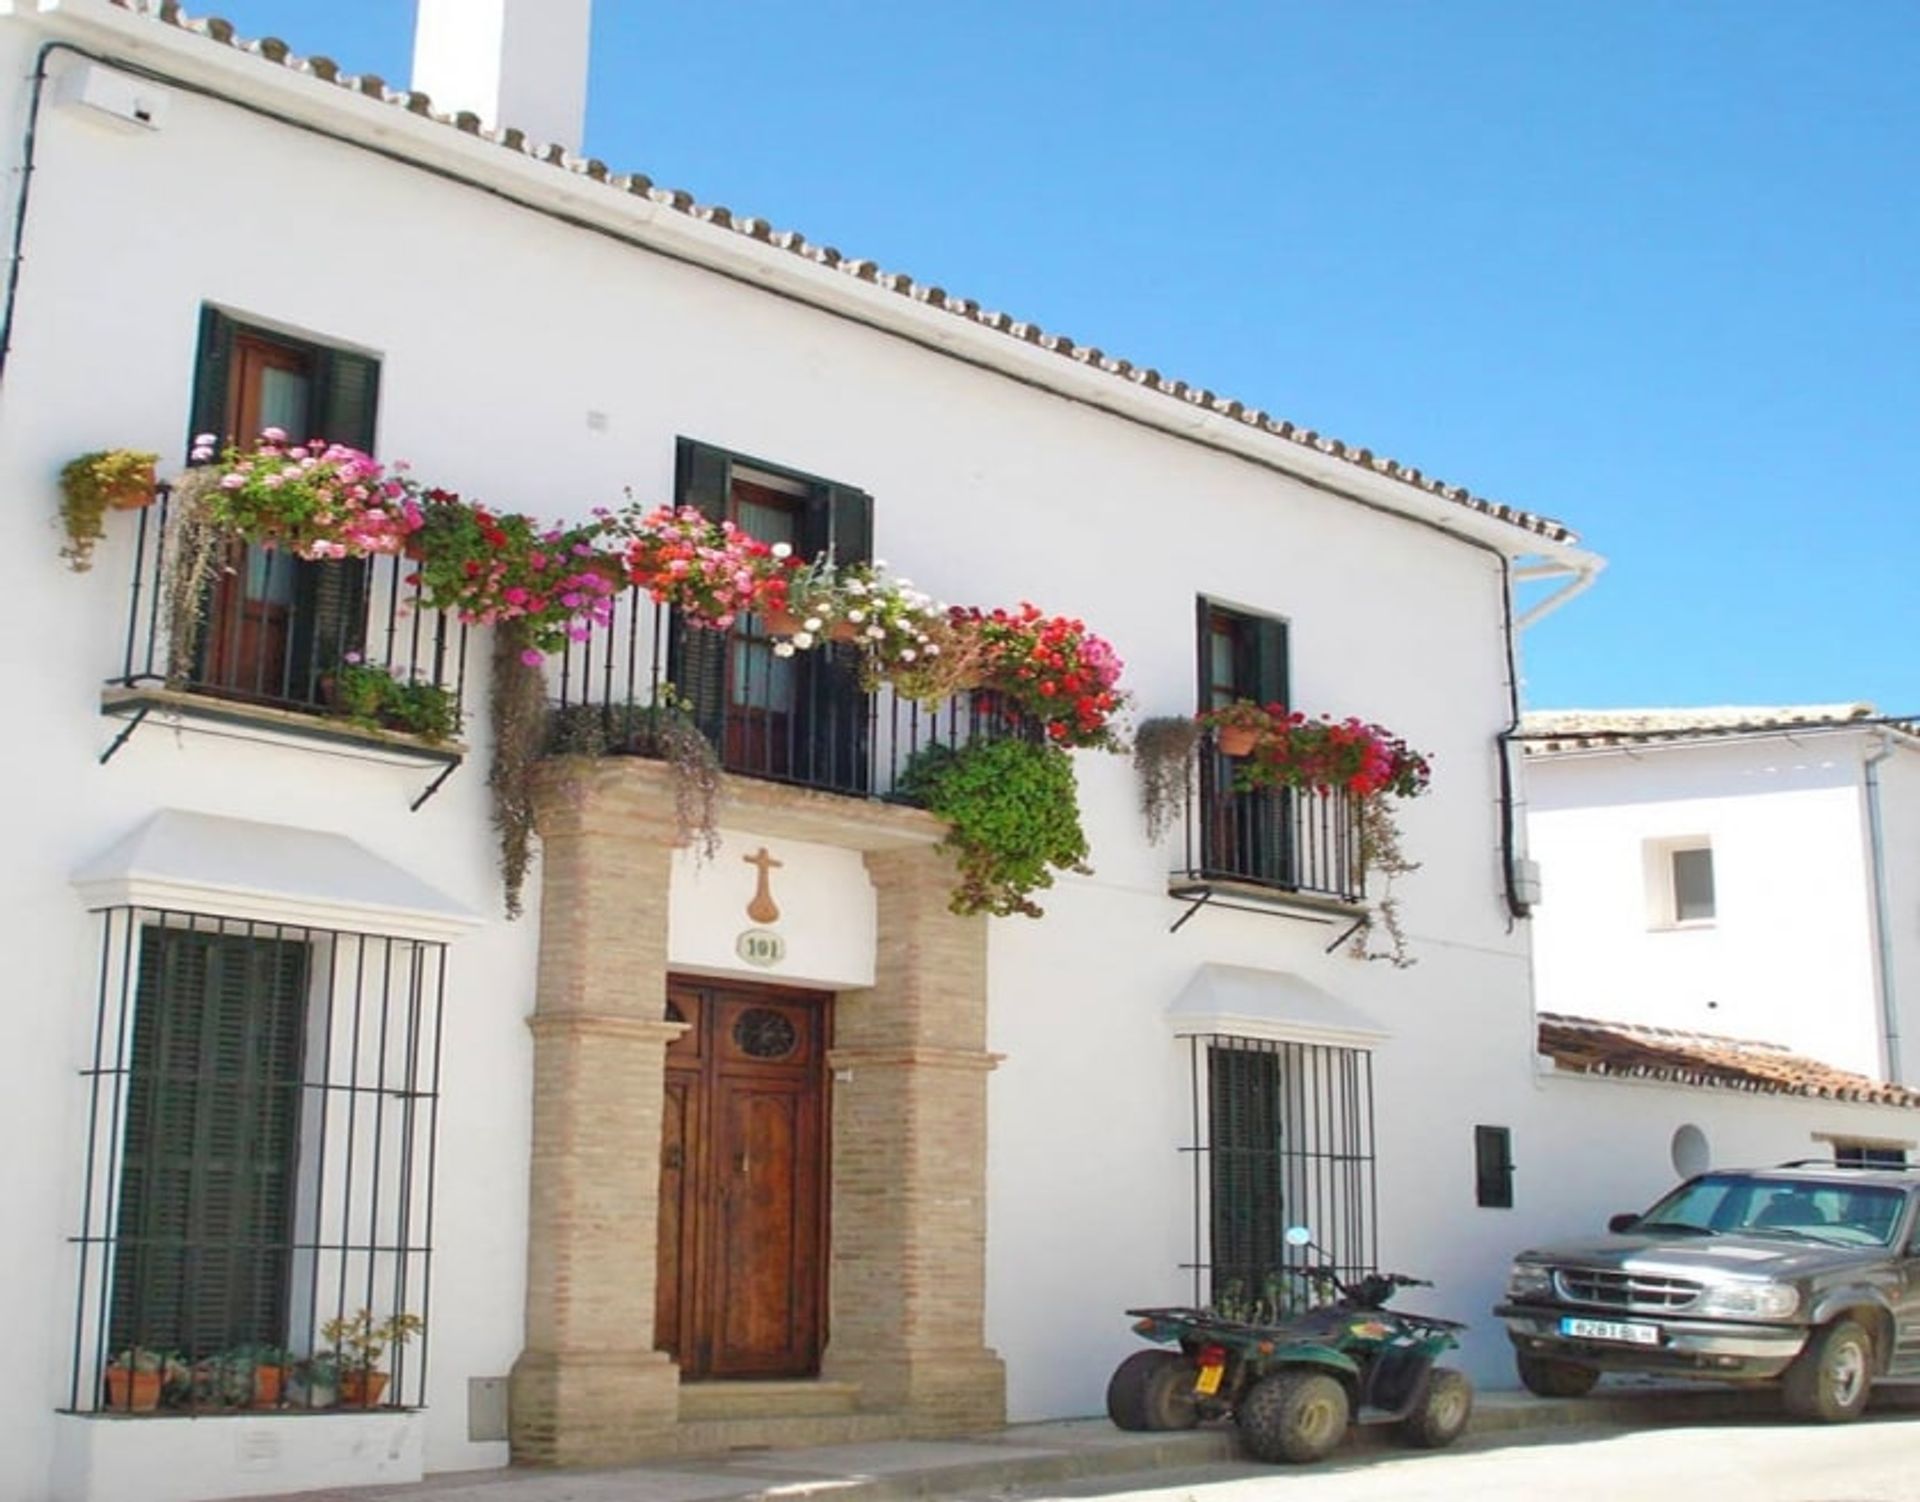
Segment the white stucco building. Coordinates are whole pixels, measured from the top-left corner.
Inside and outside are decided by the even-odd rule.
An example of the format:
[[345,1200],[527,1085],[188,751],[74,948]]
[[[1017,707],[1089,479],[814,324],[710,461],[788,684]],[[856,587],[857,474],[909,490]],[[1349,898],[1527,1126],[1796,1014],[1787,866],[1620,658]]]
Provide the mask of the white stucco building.
[[[0,1083],[17,1143],[0,1168],[0,1304],[18,1379],[0,1414],[0,1497],[182,1499],[299,1490],[528,1460],[561,1464],[809,1439],[918,1434],[1096,1411],[1133,1304],[1203,1297],[1222,1268],[1255,1274],[1284,1221],[1305,1218],[1343,1256],[1432,1276],[1436,1311],[1480,1321],[1463,1359],[1484,1380],[1505,1378],[1504,1338],[1484,1320],[1513,1247],[1663,1188],[1678,1128],[1708,1118],[1716,1153],[1789,1156],[1813,1119],[1885,1114],[1876,1104],[1758,1101],[1542,1075],[1504,741],[1518,708],[1508,593],[1516,576],[1577,588],[1599,565],[1567,529],[560,148],[576,132],[586,5],[508,4],[490,46],[442,54],[429,9],[420,70],[452,93],[436,103],[153,4],[0,3],[0,102],[18,187],[0,398],[0,590],[9,602],[13,809],[0,860],[12,1003],[0,1011]],[[627,714],[672,683],[708,724],[728,767],[720,852],[704,865],[679,846],[670,777],[645,755],[567,763],[539,788],[540,845],[519,920],[505,917],[489,793],[492,630],[407,611],[399,561],[312,567],[255,549],[207,589],[201,649],[174,650],[163,508],[111,516],[88,573],[60,561],[57,475],[77,453],[150,448],[177,474],[195,433],[242,435],[269,421],[361,444],[493,505],[558,519],[634,494],[788,525],[798,546],[888,558],[950,602],[1043,602],[1113,639],[1139,716],[1182,715],[1236,694],[1384,722],[1434,758],[1434,790],[1402,811],[1409,970],[1351,960],[1336,943],[1368,899],[1338,797],[1264,806],[1256,837],[1209,775],[1168,838],[1149,841],[1125,757],[1074,756],[1093,869],[1042,894],[1043,920],[955,916],[938,821],[884,795],[934,724],[835,690],[824,666],[774,681],[749,631],[701,659],[676,620],[628,597],[610,631],[547,663],[553,700]],[[380,1407],[232,1403],[222,1391],[134,1415],[104,1381],[114,1350],[166,1345],[206,1369],[226,1349],[322,1351],[329,1320],[420,1314],[425,1338],[385,1354],[393,1386]],[[463,696],[460,740],[440,747],[342,724],[322,683],[353,652],[427,676]],[[557,106],[532,141],[501,111]]]
[[1881,718],[1869,704],[1765,708],[1531,713],[1524,719],[1530,848],[1541,867],[1545,896],[1533,922],[1538,998],[1542,1010],[1770,1042],[1873,1078],[1912,1083],[1920,1066],[1914,1007],[1920,1006],[1920,740],[1910,723]]

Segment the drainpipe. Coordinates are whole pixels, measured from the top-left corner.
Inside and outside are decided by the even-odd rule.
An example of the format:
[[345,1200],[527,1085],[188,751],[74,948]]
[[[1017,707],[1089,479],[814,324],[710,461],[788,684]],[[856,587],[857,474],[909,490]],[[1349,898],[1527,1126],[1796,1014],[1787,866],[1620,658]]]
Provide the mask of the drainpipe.
[[1893,755],[1894,746],[1886,731],[1880,731],[1878,748],[1863,757],[1865,802],[1867,816],[1874,926],[1876,933],[1876,976],[1881,1012],[1887,1079],[1894,1084],[1903,1083],[1900,1053],[1901,1034],[1894,977],[1879,766]]

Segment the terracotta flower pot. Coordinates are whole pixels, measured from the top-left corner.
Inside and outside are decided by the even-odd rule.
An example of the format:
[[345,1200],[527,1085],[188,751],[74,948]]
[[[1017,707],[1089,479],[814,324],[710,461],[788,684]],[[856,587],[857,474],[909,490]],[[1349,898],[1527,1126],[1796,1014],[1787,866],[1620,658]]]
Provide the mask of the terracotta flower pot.
[[156,497],[156,484],[154,469],[149,465],[141,475],[131,478],[118,488],[107,495],[107,502],[113,509],[126,510],[142,509],[153,504]]
[[767,633],[778,636],[790,636],[801,630],[803,622],[798,615],[788,610],[780,609],[771,609],[760,613]]
[[424,544],[419,540],[419,535],[415,533],[407,536],[403,542],[402,549],[403,557],[414,562],[424,562],[426,558]]
[[276,1365],[259,1365],[254,1368],[253,1377],[254,1382],[253,1407],[257,1409],[278,1407],[281,1400],[286,1368]]
[[114,1411],[149,1412],[158,1408],[163,1383],[163,1374],[158,1371],[141,1371],[118,1367],[109,1367],[106,1374],[109,1409]]
[[851,643],[860,639],[861,627],[849,621],[835,621],[828,629],[829,640],[839,643]]
[[388,1374],[383,1371],[358,1368],[346,1368],[340,1371],[339,1384],[340,1401],[344,1406],[370,1408],[378,1405],[388,1382]]
[[1244,758],[1252,753],[1258,741],[1258,731],[1252,727],[1236,726],[1220,726],[1216,732],[1216,744],[1221,754],[1234,758]]

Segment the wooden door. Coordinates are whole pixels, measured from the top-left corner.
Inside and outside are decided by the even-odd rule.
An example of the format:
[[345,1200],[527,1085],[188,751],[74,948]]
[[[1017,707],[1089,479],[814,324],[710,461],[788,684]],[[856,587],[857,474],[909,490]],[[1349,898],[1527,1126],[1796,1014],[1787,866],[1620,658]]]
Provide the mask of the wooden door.
[[691,1025],[668,1052],[663,1133],[655,1340],[690,1378],[801,1377],[816,1373],[824,1340],[826,996],[742,985],[676,980],[669,984],[668,1016]]

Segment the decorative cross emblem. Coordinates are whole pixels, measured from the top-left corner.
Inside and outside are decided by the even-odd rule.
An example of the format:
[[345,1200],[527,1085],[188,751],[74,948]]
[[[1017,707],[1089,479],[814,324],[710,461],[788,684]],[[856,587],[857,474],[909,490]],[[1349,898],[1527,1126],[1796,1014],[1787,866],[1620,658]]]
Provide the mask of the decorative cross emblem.
[[748,918],[757,923],[769,925],[780,918],[780,909],[770,893],[770,869],[782,867],[784,863],[772,857],[763,845],[756,854],[742,858],[744,862],[757,868],[757,890],[746,910]]

